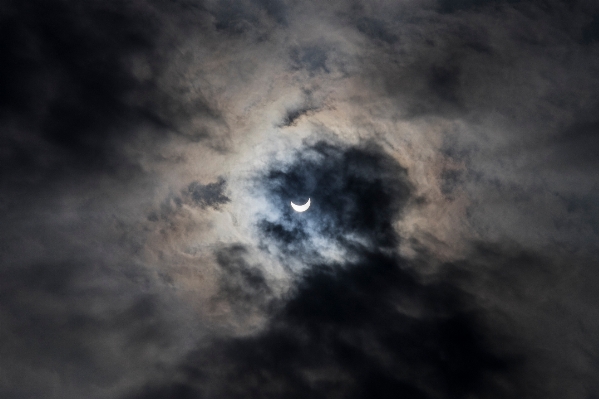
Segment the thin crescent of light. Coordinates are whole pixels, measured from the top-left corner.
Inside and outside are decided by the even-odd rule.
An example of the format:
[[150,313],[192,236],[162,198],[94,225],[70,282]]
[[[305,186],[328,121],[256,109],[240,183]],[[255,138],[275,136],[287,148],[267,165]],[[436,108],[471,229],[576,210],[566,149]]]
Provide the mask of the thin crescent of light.
[[310,206],[310,199],[308,199],[308,200],[305,204],[301,205],[297,205],[292,202],[291,203],[291,207],[297,212],[303,212],[307,210]]

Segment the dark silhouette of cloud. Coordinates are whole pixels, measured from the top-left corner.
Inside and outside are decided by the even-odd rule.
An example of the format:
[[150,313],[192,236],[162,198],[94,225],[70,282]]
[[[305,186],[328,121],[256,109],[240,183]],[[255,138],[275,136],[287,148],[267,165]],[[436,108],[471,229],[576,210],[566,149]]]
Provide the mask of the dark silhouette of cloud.
[[[172,322],[177,318],[170,316],[172,303],[159,295],[155,283],[143,270],[127,267],[125,276],[108,266],[93,265],[84,259],[66,264],[37,264],[3,269],[0,273],[1,306],[0,315],[4,339],[0,345],[3,355],[1,367],[11,378],[0,385],[0,396],[5,397],[39,397],[48,395],[48,384],[53,384],[46,374],[50,370],[54,373],[70,377],[74,389],[82,393],[89,392],[89,383],[101,390],[116,386],[124,374],[133,379],[136,373],[128,366],[147,364],[149,370],[169,362],[169,352],[175,350],[181,335],[169,327],[169,318]],[[10,363],[12,370],[6,369]]]
[[374,40],[379,40],[388,44],[392,44],[396,43],[399,39],[397,35],[389,31],[386,27],[384,22],[380,20],[366,17],[362,17],[357,22],[357,27],[359,31]]
[[193,182],[188,186],[187,193],[191,198],[191,199],[194,204],[203,208],[208,207],[218,208],[221,205],[230,202],[230,199],[224,193],[226,182],[222,177],[216,182],[203,185],[197,182]]
[[310,114],[318,109],[317,107],[308,105],[293,109],[287,111],[285,116],[280,126],[285,127],[294,126],[301,117]]
[[[268,328],[251,337],[216,341],[209,349],[191,355],[187,362],[185,392],[198,391],[197,397],[314,398],[390,398],[399,396],[413,398],[447,398],[494,395],[508,398],[515,388],[513,381],[506,386],[499,382],[518,371],[518,359],[492,345],[494,337],[484,319],[484,312],[473,295],[461,289],[459,283],[472,277],[466,269],[447,266],[448,273],[428,282],[423,281],[411,262],[398,255],[393,249],[399,238],[390,226],[410,198],[410,185],[407,181],[405,169],[373,143],[351,147],[319,141],[300,150],[292,163],[270,171],[261,181],[274,203],[282,203],[284,216],[280,225],[264,221],[258,224],[264,237],[272,240],[289,256],[302,257],[311,247],[307,242],[301,250],[286,251],[293,241],[304,241],[313,236],[323,236],[338,243],[351,253],[344,262],[312,263],[301,273],[296,287],[283,302],[272,306]],[[230,275],[223,279],[223,294],[242,299],[246,308],[268,299],[264,277],[239,257],[246,252],[241,246],[218,251],[217,260]],[[312,198],[314,208],[301,215],[287,211],[287,202],[296,192]],[[314,219],[316,228],[309,228],[300,218]]]
[[[0,96],[0,122],[4,126],[0,139],[4,148],[2,174],[33,176],[41,174],[45,179],[59,177],[67,173],[107,172],[126,176],[138,171],[136,162],[123,153],[123,144],[143,133],[162,131],[152,138],[157,141],[166,138],[165,130],[177,131],[198,111],[209,119],[219,119],[217,112],[201,98],[186,104],[158,87],[153,79],[164,71],[164,62],[157,44],[163,32],[159,21],[164,10],[148,8],[142,5],[109,4],[95,1],[79,5],[66,1],[37,1],[26,3],[10,1],[4,5],[0,15],[0,50],[3,55],[0,65],[2,92]],[[197,140],[205,138],[206,132],[200,128],[188,139]]]
[[[96,3],[87,6],[71,7],[67,2],[37,2],[29,3],[9,2],[3,13],[0,49],[4,55],[0,64],[3,90],[0,99],[1,117],[5,125],[12,124],[40,135],[51,144],[65,150],[69,157],[80,167],[105,167],[124,160],[110,142],[145,117],[143,109],[125,103],[125,96],[133,91],[152,90],[147,83],[139,82],[126,67],[127,58],[134,54],[151,52],[158,28],[155,24],[134,15],[134,10],[126,12]],[[5,143],[24,160],[28,158],[31,163],[37,162],[35,153],[4,131]]]
[[599,40],[599,14],[595,14],[589,24],[584,27],[582,31],[582,37],[581,42],[584,44],[590,44],[595,42]]
[[214,299],[214,304],[225,303],[233,308],[233,310],[237,315],[236,319],[240,320],[251,317],[255,314],[267,310],[271,303],[272,299],[272,290],[261,268],[256,265],[252,265],[247,259],[249,257],[247,249],[239,244],[223,248],[217,251],[216,256],[217,263],[221,268],[222,274],[219,280],[219,292]]
[[295,69],[304,69],[312,73],[322,72],[329,73],[330,71],[327,65],[327,60],[328,56],[326,47],[319,45],[314,45],[301,48],[293,48],[290,53],[290,57],[292,61],[292,67]]
[[[284,243],[296,242],[307,236],[318,234],[349,247],[353,245],[352,236],[359,240],[366,240],[367,245],[375,245],[381,248],[390,248],[397,244],[397,237],[392,224],[410,195],[410,186],[406,178],[406,170],[373,143],[365,144],[363,148],[359,147],[346,148],[342,145],[336,145],[322,141],[310,146],[300,153],[291,165],[285,165],[279,170],[272,170],[264,177],[268,195],[274,206],[279,206],[283,216],[278,223],[265,222],[261,224],[265,237]],[[312,202],[310,212],[298,216],[289,206],[289,202],[303,203],[310,197]],[[315,221],[309,232],[306,222]]]

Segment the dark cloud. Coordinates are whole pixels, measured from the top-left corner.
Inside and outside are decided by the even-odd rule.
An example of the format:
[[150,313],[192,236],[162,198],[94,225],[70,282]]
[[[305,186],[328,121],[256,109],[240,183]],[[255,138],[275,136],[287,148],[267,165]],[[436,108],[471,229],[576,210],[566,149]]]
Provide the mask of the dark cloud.
[[458,0],[454,1],[446,0],[439,0],[438,3],[439,11],[442,13],[453,13],[461,11],[480,9],[480,8],[492,6],[496,6],[503,3],[509,4],[518,2],[520,0]]
[[584,44],[591,44],[599,40],[599,14],[594,14],[589,24],[584,27],[582,31],[582,37],[581,42]]
[[146,386],[141,393],[137,393],[127,396],[126,399],[197,399],[203,397],[199,392],[188,385],[183,383],[175,383],[168,386],[162,386],[158,387],[152,386]]
[[462,172],[457,170],[444,170],[441,175],[441,177],[443,180],[441,187],[441,190],[444,195],[450,196],[456,187],[458,187],[462,176]]
[[444,65],[443,66],[433,65],[430,70],[429,79],[429,85],[433,93],[435,93],[438,97],[447,102],[459,105],[458,92],[460,88],[460,70],[455,67]]
[[[165,36],[161,22],[167,11],[140,4],[89,2],[78,4],[67,1],[32,2],[26,3],[10,1],[3,6],[0,16],[0,51],[3,55],[0,64],[2,92],[0,96],[0,122],[2,126],[2,172],[11,176],[40,176],[45,179],[84,172],[110,172],[127,176],[138,170],[135,160],[123,153],[123,146],[140,135],[152,133],[156,142],[165,139],[167,131],[178,132],[191,117],[199,114],[214,121],[220,116],[201,96],[187,104],[157,85],[155,78],[164,74],[164,42],[175,43],[178,38]],[[201,128],[193,134],[186,134],[191,141],[206,138],[206,132]]]
[[[88,259],[79,262],[38,264],[3,269],[0,273],[1,306],[0,315],[4,338],[0,344],[3,355],[1,368],[7,377],[0,385],[0,394],[4,397],[59,397],[47,391],[59,383],[52,375],[68,376],[72,386],[71,394],[64,392],[59,396],[72,397],[90,394],[90,383],[100,390],[110,390],[119,385],[123,377],[136,378],[135,364],[144,364],[155,370],[170,359],[169,352],[174,351],[181,334],[167,325],[177,318],[169,316],[171,303],[157,295],[155,282],[142,270],[127,266],[125,276],[108,266],[90,265]],[[6,368],[10,364],[13,371]]]
[[222,177],[216,182],[203,185],[198,182],[193,182],[188,186],[186,194],[190,197],[193,204],[202,208],[210,207],[217,208],[221,205],[230,202],[230,199],[224,193],[226,182]]
[[[275,243],[288,261],[296,257],[307,267],[298,273],[296,285],[284,299],[263,308],[269,316],[268,326],[250,337],[218,339],[190,354],[184,363],[181,389],[192,397],[319,398],[388,398],[400,396],[412,398],[507,397],[543,397],[557,395],[548,385],[551,378],[562,378],[545,367],[551,356],[539,361],[536,347],[528,347],[526,333],[541,334],[539,347],[555,343],[551,328],[567,328],[568,320],[546,329],[533,321],[513,319],[520,306],[550,287],[561,267],[557,262],[519,248],[477,243],[464,260],[443,264],[440,272],[426,276],[419,271],[419,264],[434,261],[430,252],[422,251],[417,260],[408,260],[394,251],[400,238],[390,224],[402,213],[412,194],[405,169],[372,142],[354,147],[323,141],[303,146],[289,163],[276,165],[259,180],[273,204],[283,214],[276,222],[261,220],[258,225],[264,240]],[[272,300],[262,273],[244,259],[247,252],[242,246],[223,248],[217,255],[218,263],[231,275],[223,280],[223,294],[234,302],[240,299],[247,313],[252,306]],[[325,238],[348,251],[343,261],[313,258],[311,254],[319,251],[312,238]],[[288,200],[303,202],[308,196],[312,199],[313,206],[303,215],[289,210]],[[447,172],[448,185],[457,185],[459,174]],[[154,385],[155,392],[167,392],[170,382],[164,387]],[[526,334],[514,334],[514,329],[525,330]]]
[[[397,238],[392,224],[409,197],[410,191],[406,170],[374,143],[368,143],[361,147],[347,147],[322,141],[307,147],[299,153],[293,163],[271,171],[264,178],[269,197],[275,206],[280,208],[282,215],[281,219],[274,223],[267,221],[260,224],[266,238],[273,239],[282,243],[301,242],[301,238],[315,234],[349,246],[365,240],[366,245],[374,245],[382,247],[392,247],[397,244]],[[298,204],[306,202],[309,197],[313,203],[309,212],[299,216],[288,205],[290,201]],[[313,227],[308,226],[313,221]]]
[[280,126],[281,127],[285,127],[294,126],[301,117],[309,115],[318,109],[316,106],[306,105],[301,107],[292,109],[287,111]]
[[147,220],[152,222],[156,222],[160,220],[168,222],[175,215],[181,212],[183,205],[204,209],[211,208],[216,210],[220,210],[221,206],[230,202],[230,198],[225,195],[226,185],[226,180],[220,177],[216,182],[205,184],[196,181],[191,183],[177,195],[172,194],[166,197],[161,203],[158,208],[148,213]]
[[[596,398],[599,333],[597,253],[599,232],[599,194],[596,175],[598,88],[597,5],[590,1],[490,1],[330,2],[254,0],[108,2],[53,0],[0,4],[0,392],[2,398],[391,398]],[[294,213],[289,202],[303,203],[312,199],[308,212]]]
[[[273,320],[270,329],[258,337],[234,343],[226,354],[237,364],[231,372],[239,384],[235,389],[227,390],[226,396],[237,397],[253,391],[257,397],[333,397],[380,398],[402,396],[417,398],[440,397],[460,397],[498,390],[496,376],[510,369],[511,359],[492,352],[486,340],[485,328],[478,318],[476,308],[467,294],[459,290],[450,278],[427,284],[422,283],[406,261],[384,250],[396,246],[399,239],[392,226],[410,196],[410,186],[403,168],[373,143],[351,148],[319,141],[300,152],[294,162],[282,170],[271,171],[266,177],[265,184],[274,201],[284,207],[282,221],[276,228],[270,223],[262,226],[263,234],[279,243],[284,251],[290,245],[292,236],[297,242],[312,236],[323,236],[337,242],[350,251],[355,261],[330,265],[312,264],[302,276],[296,291]],[[297,193],[311,198],[313,204],[309,212],[300,215],[289,210],[287,202]],[[314,218],[316,227],[309,229],[302,218]],[[302,256],[298,250],[293,255]]]
[[[132,91],[152,90],[147,83],[139,82],[127,67],[127,59],[135,54],[151,53],[158,28],[149,17],[134,14],[134,9],[113,8],[96,2],[72,7],[68,2],[52,2],[27,3],[10,2],[3,12],[0,50],[4,56],[0,66],[4,89],[0,98],[1,115],[4,125],[38,135],[51,146],[56,146],[81,167],[103,167],[123,161],[110,142],[129,131],[132,125],[144,118],[144,109],[127,104],[124,97]],[[17,137],[13,137],[5,130],[5,144],[14,155],[14,161],[36,163],[39,155],[34,153]]]
[[320,72],[326,73],[330,73],[330,70],[327,64],[328,56],[328,49],[322,45],[311,45],[313,46],[297,47],[292,48],[290,52],[290,56],[292,63],[292,68],[297,70],[300,69],[304,69],[312,74]]
[[[273,306],[267,329],[247,338],[220,340],[190,356],[186,363],[186,391],[198,391],[195,397],[314,398],[390,398],[399,396],[413,398],[450,398],[476,396],[509,397],[518,391],[521,358],[496,342],[496,334],[485,318],[485,310],[471,292],[462,289],[461,285],[479,277],[463,265],[447,265],[445,273],[425,282],[411,263],[392,250],[400,239],[391,227],[393,220],[399,216],[410,195],[405,169],[373,143],[355,147],[319,142],[303,148],[291,163],[264,176],[262,183],[275,204],[281,204],[283,215],[280,224],[264,221],[258,224],[265,239],[272,239],[289,256],[303,258],[311,244],[288,251],[294,241],[304,241],[315,236],[323,236],[339,243],[352,253],[345,262],[309,263],[300,274],[298,284],[279,306]],[[239,246],[221,249],[216,256],[226,274],[223,294],[250,306],[268,298],[264,276],[244,260],[245,248]],[[302,215],[288,211],[288,201],[296,192],[311,197],[313,204],[309,211]],[[318,221],[315,228],[309,228],[306,218]],[[534,259],[525,259],[519,264],[534,263]]]
[[296,126],[301,117],[308,117],[323,109],[323,99],[318,100],[314,98],[314,94],[313,90],[307,89],[302,89],[304,97],[302,102],[294,106],[287,108],[282,122],[277,126],[283,128],[285,127]]
[[[170,392],[172,385],[194,397],[313,398],[392,398],[400,395],[411,398],[450,398],[474,396],[500,398],[523,397],[558,397],[567,390],[552,388],[551,380],[562,381],[563,376],[547,367],[553,360],[544,348],[555,344],[555,320],[549,321],[550,328],[541,320],[521,320],[513,325],[514,301],[530,301],[535,295],[532,291],[556,289],[544,284],[554,281],[555,263],[525,251],[481,244],[469,254],[469,259],[445,265],[442,273],[424,280],[413,263],[396,255],[362,249],[356,261],[336,264],[314,264],[302,274],[297,286],[281,306],[274,307],[267,328],[249,337],[230,339],[217,339],[191,353],[182,364],[178,382],[144,388],[143,392]],[[532,327],[539,335],[537,347],[527,342],[524,336],[514,335],[514,329],[528,329]],[[556,324],[569,331],[570,317]],[[594,388],[592,384],[580,391],[591,396]],[[496,305],[488,306],[496,294],[502,298]],[[231,256],[235,257],[239,249],[231,247]],[[141,394],[135,398],[154,397]],[[555,302],[547,298],[549,307]]]
[[237,383],[219,387],[227,397],[305,397],[390,398],[399,395],[415,398],[458,397],[493,392],[496,396],[504,389],[499,386],[499,379],[513,371],[513,359],[493,352],[488,345],[485,328],[479,320],[474,306],[468,304],[469,298],[446,281],[423,286],[410,272],[401,269],[401,260],[380,254],[363,253],[359,262],[334,266],[316,266],[303,277],[297,291],[274,320],[269,330],[253,338],[220,343],[224,347],[223,362],[217,369],[228,371],[224,378]]
[[287,20],[288,8],[284,1],[270,0],[254,0],[259,5],[276,21],[280,24],[286,24]]
[[[264,13],[272,20],[278,24],[285,25],[287,21],[287,7],[283,1],[267,0],[233,1],[229,0],[219,0],[210,7],[210,11],[215,20],[214,25],[217,31],[227,33],[235,36],[254,33],[254,31],[264,28],[265,22],[262,17]],[[259,34],[258,39],[263,40],[263,36]]]
[[359,31],[370,38],[374,40],[378,40],[384,42],[388,44],[392,44],[396,43],[399,39],[397,35],[387,29],[385,22],[380,20],[366,17],[362,17],[357,22],[357,27]]
[[218,250],[216,254],[216,260],[221,269],[222,274],[219,282],[219,293],[214,299],[215,305],[224,304],[232,307],[238,321],[251,317],[259,311],[264,311],[268,306],[272,296],[272,291],[265,276],[263,271],[256,265],[251,264],[245,259],[249,256],[247,249],[240,245],[235,245]]
[[584,122],[580,121],[568,127],[558,134],[556,138],[556,145],[559,149],[555,155],[555,161],[559,162],[563,165],[577,166],[584,165],[593,165],[597,160],[596,154],[599,149],[599,121]]

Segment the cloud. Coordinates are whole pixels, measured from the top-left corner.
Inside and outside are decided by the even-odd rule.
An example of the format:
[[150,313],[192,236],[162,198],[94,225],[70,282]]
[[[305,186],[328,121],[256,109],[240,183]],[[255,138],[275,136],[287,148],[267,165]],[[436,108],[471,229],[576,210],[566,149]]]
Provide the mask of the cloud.
[[[125,161],[111,144],[120,132],[132,131],[127,128],[146,119],[143,112],[153,112],[126,102],[126,96],[133,91],[152,90],[150,83],[139,81],[127,67],[127,61],[136,54],[151,53],[159,27],[134,15],[135,10],[116,9],[96,3],[83,7],[73,7],[63,2],[39,2],[27,5],[12,2],[3,14],[2,51],[5,55],[2,68],[4,90],[0,100],[4,123],[20,132],[24,130],[29,134],[39,135],[58,151],[63,150],[65,158],[81,167],[113,168],[116,163]],[[18,137],[5,137],[14,157],[20,153],[20,159],[35,164],[39,155],[31,152],[32,148]],[[159,65],[147,65],[150,70]]]
[[[267,308],[268,322],[264,328],[247,337],[215,340],[187,357],[182,392],[190,392],[190,397],[309,397],[382,398],[402,396],[413,398],[446,398],[476,396],[508,397],[519,391],[517,374],[521,369],[521,353],[516,353],[517,346],[499,342],[477,297],[460,286],[469,280],[480,278],[467,268],[448,265],[444,273],[425,281],[414,262],[401,257],[395,249],[400,238],[392,227],[393,220],[400,216],[411,195],[405,169],[372,142],[354,147],[320,141],[303,147],[287,165],[274,165],[260,180],[273,204],[280,204],[282,216],[277,224],[264,220],[257,224],[264,239],[273,241],[285,255],[284,262],[296,257],[307,266],[298,272],[296,286],[277,304],[271,297],[263,274],[242,257],[248,253],[240,246],[224,248],[217,253],[218,262],[227,273],[223,279],[223,298],[234,303],[241,300],[241,310],[271,300],[274,304]],[[323,236],[346,250],[343,260],[306,257],[319,250],[310,243],[315,236]],[[297,193],[310,197],[315,205],[302,215],[290,211],[286,202]],[[147,385],[136,398],[152,397],[157,392],[168,392],[171,382],[164,386]]]
[[260,324],[261,320],[268,311],[274,299],[274,293],[271,287],[272,282],[268,281],[264,271],[259,265],[253,265],[249,263],[249,254],[247,249],[238,244],[219,249],[216,253],[216,260],[222,273],[219,278],[218,293],[213,299],[213,306],[227,306],[233,314],[231,318],[233,322],[243,326],[246,331],[250,325]]
[[[357,147],[347,147],[343,145],[320,141],[301,149],[292,163],[269,171],[264,178],[267,196],[280,210],[282,217],[276,222],[264,221],[260,223],[264,237],[283,244],[283,250],[288,244],[302,242],[302,238],[321,237],[349,248],[354,245],[365,245],[380,248],[393,248],[398,242],[392,223],[410,196],[410,189],[405,170],[373,142]],[[311,198],[312,204],[309,212],[300,217],[288,206],[289,202],[302,203]]]
[[330,73],[329,69],[326,64],[327,62],[327,50],[318,45],[301,48],[293,48],[291,51],[290,56],[292,63],[294,69],[304,69],[312,73],[322,72],[323,73]]
[[[61,396],[68,398],[100,394],[108,396],[117,395],[131,383],[152,373],[157,373],[161,365],[173,364],[180,346],[185,340],[174,303],[158,293],[156,283],[142,270],[127,266],[125,277],[109,266],[91,265],[85,260],[69,263],[51,263],[30,265],[1,271],[2,306],[0,312],[4,339],[1,345],[3,354],[2,368],[3,380],[0,391],[3,397],[54,397],[50,390],[61,392]],[[63,390],[61,378],[69,378],[70,393]],[[168,325],[174,322],[180,325],[176,329]]]
[[[596,6],[593,2],[531,1],[386,1],[376,2],[198,1],[84,2],[54,0],[45,2],[8,2],[0,7],[0,252],[0,397],[113,398],[292,397],[533,398],[591,398],[597,395],[597,284],[598,192],[594,170],[597,141]],[[288,202],[302,203],[310,197],[313,205],[303,214],[293,212]]]
[[[139,160],[131,156],[130,145],[142,143],[155,156],[160,143],[174,136],[189,141],[200,141],[210,136],[198,121],[203,119],[206,124],[222,124],[218,111],[197,92],[183,99],[167,68],[168,47],[180,39],[175,35],[168,36],[164,30],[169,18],[166,7],[152,7],[146,4],[103,3],[95,1],[80,5],[65,1],[24,3],[10,2],[2,9],[2,34],[0,49],[5,55],[0,65],[3,90],[0,100],[3,152],[3,175],[9,179],[15,176],[49,179],[62,178],[64,174],[109,173],[131,178],[140,172]],[[169,83],[160,84],[159,78]],[[188,127],[193,121],[194,129]]]
[[384,21],[367,17],[363,17],[358,20],[357,25],[358,30],[370,38],[374,40],[379,40],[383,42],[388,44],[392,44],[396,43],[399,39],[397,35],[389,31]]
[[210,206],[216,208],[220,205],[230,202],[230,198],[224,195],[224,191],[226,182],[222,177],[216,182],[203,185],[197,182],[191,183],[188,187],[187,192],[194,204],[203,208]]

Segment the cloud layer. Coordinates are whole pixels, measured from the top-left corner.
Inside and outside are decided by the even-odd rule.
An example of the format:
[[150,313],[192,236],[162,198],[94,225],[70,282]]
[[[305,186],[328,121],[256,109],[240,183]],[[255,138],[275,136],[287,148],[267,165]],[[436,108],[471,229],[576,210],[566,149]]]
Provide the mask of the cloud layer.
[[[599,187],[596,176],[599,44],[599,8],[592,1],[434,1],[331,2],[258,0],[155,1],[113,2],[52,0],[27,2],[8,1],[0,7],[0,394],[7,398],[377,398],[597,398],[599,323],[597,255],[599,236]],[[310,198],[313,204],[305,214],[294,213],[288,202],[302,203]]]

